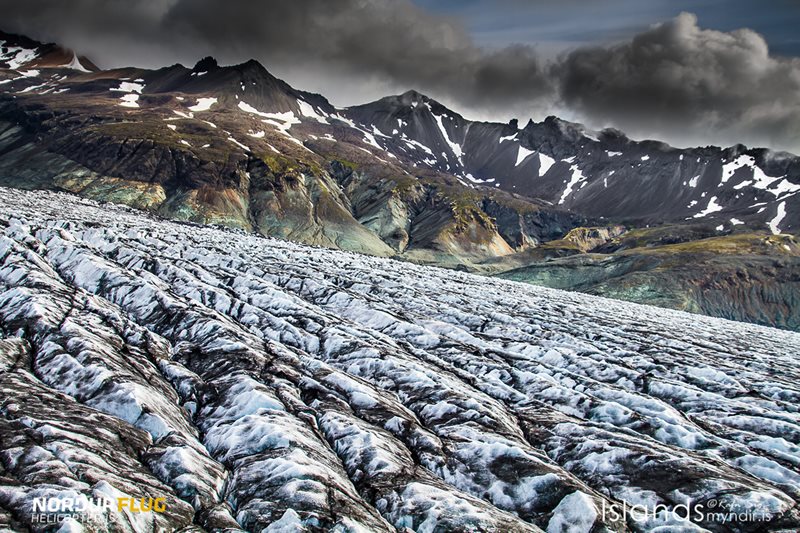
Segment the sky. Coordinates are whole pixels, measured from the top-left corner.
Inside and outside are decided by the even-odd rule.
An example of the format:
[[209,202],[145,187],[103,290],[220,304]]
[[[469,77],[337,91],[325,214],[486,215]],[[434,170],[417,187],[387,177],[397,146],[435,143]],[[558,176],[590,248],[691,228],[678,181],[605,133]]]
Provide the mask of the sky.
[[512,42],[522,42],[539,45],[543,51],[558,52],[571,47],[613,43],[630,37],[652,25],[672,18],[684,11],[696,14],[703,26],[726,32],[747,27],[764,35],[773,53],[800,57],[800,2],[788,0],[760,0],[757,4],[752,0],[611,0],[580,1],[570,0],[553,1],[521,0],[517,1],[463,0],[416,0],[417,4],[434,13],[455,15],[460,18],[478,43],[486,46],[501,47]]
[[469,118],[481,120],[541,120],[549,114],[584,123],[591,128],[615,127],[638,139],[654,138],[679,146],[747,144],[800,153],[800,0],[387,0],[70,0],[0,0],[0,29],[66,45],[86,55],[102,67],[128,66],[158,67],[178,62],[189,65],[210,54],[226,65],[254,58],[295,87],[324,94],[337,106],[353,105],[415,88]]

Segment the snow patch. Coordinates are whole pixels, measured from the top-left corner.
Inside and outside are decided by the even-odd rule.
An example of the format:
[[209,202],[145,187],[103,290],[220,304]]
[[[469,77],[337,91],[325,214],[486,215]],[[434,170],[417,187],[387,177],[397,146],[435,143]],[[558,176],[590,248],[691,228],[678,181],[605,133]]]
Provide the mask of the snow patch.
[[126,94],[119,99],[122,101],[119,105],[123,107],[134,108],[140,108],[138,101],[140,95],[131,93],[132,94]]
[[564,203],[569,195],[573,192],[574,187],[579,183],[586,179],[582,172],[577,165],[572,165],[570,169],[572,173],[571,178],[560,199],[558,203],[560,205]]
[[324,124],[328,124],[326,117],[316,111],[310,104],[303,100],[297,98],[297,104],[298,104],[301,115],[315,120],[320,123]]
[[539,176],[543,177],[555,163],[555,160],[551,157],[545,154],[540,151],[539,154],[539,159],[540,163],[539,168]]
[[784,201],[778,204],[776,216],[768,222],[768,226],[773,234],[781,234],[781,230],[778,225],[782,222],[786,215],[786,202]]
[[523,163],[526,158],[535,153],[535,150],[531,150],[524,148],[520,143],[518,150],[517,158],[515,163],[515,167],[519,166]]
[[132,82],[124,81],[120,83],[119,87],[108,89],[111,91],[123,92],[128,93],[136,93],[141,94],[145,87],[144,84]]
[[197,104],[188,108],[193,112],[201,112],[210,110],[211,107],[218,102],[218,99],[214,97],[207,97],[203,98],[199,98]]
[[76,53],[73,51],[73,56],[70,62],[66,64],[60,66],[60,68],[66,68],[86,73],[90,73],[91,71],[83,66],[80,61]]
[[717,197],[711,197],[707,206],[704,210],[694,215],[694,218],[700,218],[705,217],[713,213],[718,212],[723,210],[723,206],[719,205],[717,202]]
[[462,148],[460,144],[456,143],[450,139],[448,135],[445,127],[442,120],[442,116],[438,116],[432,113],[431,113],[435,120],[437,124],[442,136],[444,140],[450,147],[452,152],[456,157],[459,163],[463,166],[462,153]]
[[[5,61],[8,65],[8,69],[17,70],[22,66],[32,61],[38,57],[37,49],[27,49],[20,47],[7,47],[5,52],[2,52],[2,48],[0,48],[0,61]],[[5,41],[0,44],[4,45]]]

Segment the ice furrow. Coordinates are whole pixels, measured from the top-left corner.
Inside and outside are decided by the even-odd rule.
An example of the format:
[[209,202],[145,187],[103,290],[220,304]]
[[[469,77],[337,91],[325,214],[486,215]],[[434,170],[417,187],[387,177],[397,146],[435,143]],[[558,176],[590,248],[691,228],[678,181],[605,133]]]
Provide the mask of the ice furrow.
[[[219,303],[219,299],[211,297],[220,294],[215,289],[223,286],[223,283],[210,279],[210,274],[206,270],[202,284],[195,278],[187,277],[186,272],[180,269],[162,265],[159,261],[150,261],[153,272],[157,274],[180,294],[180,287],[188,287],[184,295],[207,305],[213,302]],[[443,467],[441,459],[427,464],[435,470],[445,481],[454,479],[448,467]],[[516,433],[514,436],[518,441],[522,440],[521,431],[507,419],[505,432]],[[504,497],[497,497],[496,500],[504,500],[498,505],[502,508],[509,506],[509,510],[519,510],[512,500]],[[461,483],[471,494],[486,496],[482,489]],[[226,301],[215,310],[224,314],[226,310],[232,307],[232,301]],[[301,311],[308,314],[312,310],[299,301],[291,302],[304,307]],[[250,294],[260,294],[251,283],[248,287]],[[269,324],[269,329],[264,331],[265,335],[274,330],[274,324]],[[335,298],[336,294],[325,294],[323,299]],[[308,349],[305,343],[296,343],[296,347]],[[535,459],[540,463],[546,462],[546,458],[542,456]],[[274,290],[261,286],[262,291],[268,289],[274,297]],[[225,291],[228,296],[235,296],[235,291]],[[139,261],[136,257],[130,256],[126,260]],[[288,307],[290,302],[283,302],[284,308]],[[252,309],[251,314],[260,311],[259,309]],[[317,333],[324,337],[324,330]],[[500,406],[496,406],[496,410],[502,410]],[[463,467],[455,467],[463,471]],[[286,330],[285,325],[280,330]],[[534,512],[543,513],[539,510]],[[576,481],[571,482],[577,485]],[[529,453],[534,451],[529,449]],[[543,467],[541,463],[539,469]]]
[[[209,406],[228,401],[224,392],[232,390],[223,383],[230,375],[243,377],[247,371],[256,371],[253,361],[269,364],[270,355],[261,351],[261,340],[243,333],[219,311],[206,312],[183,299],[177,286],[165,284],[158,278],[139,280],[133,271],[124,267],[115,269],[109,259],[95,255],[83,247],[73,247],[65,240],[57,246],[65,253],[49,257],[59,270],[104,272],[106,283],[95,284],[80,276],[72,278],[75,283],[120,305],[146,324],[156,309],[131,300],[124,287],[132,284],[140,293],[154,297],[171,310],[172,320],[162,328],[154,328],[171,340],[178,351],[199,350],[212,359],[223,354],[234,355],[224,373],[210,372],[190,364],[189,368],[206,380],[204,388],[221,393],[205,392],[197,412],[205,448],[232,472],[225,496],[236,514],[235,519],[247,530],[263,527],[265,518],[274,518],[276,513],[296,512],[325,513],[330,518],[342,513],[334,512],[337,506],[356,507],[345,503],[355,499],[353,489],[337,467],[337,459],[316,443],[316,435],[279,405],[268,406],[245,402],[229,401],[230,416],[218,415],[218,410],[209,410]],[[343,517],[348,521],[376,531],[382,529],[380,516],[369,508],[361,508],[355,517]],[[307,495],[303,502],[287,501],[285,494],[296,492]],[[38,232],[48,242],[61,240],[60,236]],[[179,466],[191,470],[191,456]],[[332,487],[323,481],[335,479],[335,490],[331,496]],[[305,478],[301,483],[294,479],[299,473]]]
[[[162,486],[187,502],[171,524],[187,519],[202,526],[259,530],[269,526],[343,531],[440,530],[445,531],[626,530],[647,531],[663,525],[686,530],[726,530],[714,521],[668,523],[657,520],[619,522],[599,512],[610,503],[679,505],[685,501],[719,501],[731,508],[757,507],[783,528],[800,524],[797,487],[800,480],[800,389],[796,364],[800,336],[792,333],[343,252],[303,246],[231,231],[166,222],[125,209],[49,193],[31,193],[0,189],[0,317],[4,336],[32,344],[34,367],[42,381],[82,401],[76,405],[136,433],[145,443],[136,459],[119,468],[148,480],[134,487],[120,475],[118,491]],[[18,352],[9,348],[2,379],[24,390]],[[0,506],[18,510],[21,500],[5,498]],[[14,422],[8,433],[27,431]],[[53,434],[53,449],[65,435]]]
[[[56,388],[87,406],[112,415],[149,433],[150,443],[139,452],[147,469],[175,489],[176,493],[199,508],[217,504],[219,497],[214,471],[219,469],[196,440],[191,422],[177,410],[177,396],[162,379],[152,362],[165,357],[169,350],[165,341],[130,323],[109,304],[79,291],[65,296],[65,287],[51,287],[45,292],[38,291],[35,282],[37,276],[17,277],[6,261],[1,275],[22,282],[16,288],[4,292],[4,296],[19,299],[22,293],[27,298],[3,309],[24,311],[24,320],[12,313],[0,312],[0,321],[5,329],[12,331],[23,324],[28,330],[35,347],[30,368],[45,386]],[[169,471],[180,467],[180,454],[192,454],[193,470],[200,466],[206,475],[191,475],[170,483],[180,476]],[[70,468],[76,476],[83,476],[83,471]],[[30,264],[27,273],[34,274],[37,269]],[[50,278],[57,284],[63,281]]]

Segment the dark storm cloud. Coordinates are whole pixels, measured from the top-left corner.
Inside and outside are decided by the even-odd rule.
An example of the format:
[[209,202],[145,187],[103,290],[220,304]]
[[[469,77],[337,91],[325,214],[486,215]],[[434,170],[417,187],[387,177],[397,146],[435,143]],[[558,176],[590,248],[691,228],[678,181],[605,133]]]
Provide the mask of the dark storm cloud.
[[0,0],[4,28],[63,43],[84,52],[105,67],[132,64],[154,67],[177,61],[190,64],[205,55],[216,55],[224,64],[255,58],[296,86],[321,92],[340,104],[351,104],[411,88],[419,89],[472,117],[508,120],[513,115],[542,117],[545,111],[588,122],[592,126],[615,126],[640,137],[661,138],[678,145],[745,142],[800,152],[800,66],[797,59],[770,56],[765,39],[751,30],[723,32],[699,28],[695,17],[686,13],[617,44],[578,48],[543,65],[532,46],[524,44],[488,49],[478,46],[459,19],[432,13],[407,0],[265,0],[258,2],[239,0],[78,0],[69,2]]
[[640,134],[661,135],[681,144],[712,141],[730,143],[739,141],[795,150],[800,149],[800,59],[772,57],[762,36],[746,28],[727,33],[699,28],[694,14],[682,13],[676,18],[637,35],[630,41],[616,46],[584,48],[569,53],[554,69],[561,85],[561,96],[566,106],[594,122],[608,123]]
[[180,56],[181,49],[189,47],[179,36],[172,36],[164,31],[161,21],[175,0],[73,0],[69,1],[35,0],[0,0],[0,11],[3,15],[0,24],[1,30],[21,33],[41,41],[61,43],[89,56],[104,68],[133,65],[150,67],[162,66],[165,61],[176,61]]
[[[23,2],[0,2],[3,10],[15,14],[8,18],[11,26],[57,39],[68,38],[72,46],[93,40],[108,43],[115,54],[125,47],[162,48],[161,53],[171,60],[196,58],[208,52],[227,60],[259,59],[269,68],[286,71],[301,65],[339,78],[368,76],[386,84],[442,94],[471,107],[496,109],[529,105],[539,97],[552,93],[549,81],[531,46],[517,45],[487,53],[475,45],[463,27],[455,19],[429,14],[406,0],[268,0],[257,2],[246,0],[109,1],[52,2],[39,0]],[[103,57],[110,47],[93,46]]]
[[248,1],[227,2],[225,16],[219,16],[219,3],[214,0],[180,0],[164,19],[163,26],[203,42],[212,43],[215,50],[238,49],[243,53],[256,51],[273,62],[284,64],[312,60],[317,68],[336,70],[343,74],[378,76],[397,84],[445,94],[469,106],[490,107],[502,100],[504,105],[516,105],[549,93],[551,88],[533,49],[526,46],[513,46],[488,54],[476,46],[461,25],[451,19],[426,13],[410,2],[394,0],[306,0],[254,2]]

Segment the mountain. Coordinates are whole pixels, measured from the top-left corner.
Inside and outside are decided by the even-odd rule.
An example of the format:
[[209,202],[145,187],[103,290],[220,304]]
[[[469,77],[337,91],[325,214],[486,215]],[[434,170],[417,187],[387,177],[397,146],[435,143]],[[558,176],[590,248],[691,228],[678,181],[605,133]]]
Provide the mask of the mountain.
[[800,158],[792,155],[738,145],[727,149],[712,147],[682,150],[654,141],[634,142],[615,130],[591,131],[579,124],[569,123],[552,116],[539,123],[530,122],[520,130],[514,122],[507,124],[471,122],[429,98],[411,91],[398,97],[388,97],[373,103],[347,109],[348,115],[362,124],[369,124],[378,130],[382,145],[400,158],[458,176],[471,182],[531,195],[588,215],[639,224],[677,222],[698,218],[717,221],[727,228],[737,225],[765,226],[791,232],[800,226]]
[[[128,68],[101,71],[83,57],[69,64],[46,58],[62,48],[3,33],[0,69],[0,185],[71,192],[92,199],[125,204],[177,220],[226,226],[316,245],[492,274],[511,275],[518,279],[794,329],[800,301],[800,258],[792,236],[800,222],[800,160],[793,155],[746,147],[678,149],[653,141],[636,142],[613,130],[597,132],[553,117],[527,125],[474,122],[415,91],[344,109],[336,108],[322,96],[294,89],[254,61],[224,67],[205,57],[192,68],[176,65],[154,70]],[[652,259],[654,246],[665,258],[673,245],[698,242],[684,252],[680,263]],[[726,246],[727,257],[716,258],[719,238],[733,243],[766,241],[765,246]],[[573,275],[583,263],[598,264],[589,280]],[[669,285],[669,296],[659,297],[648,287]]]
[[7,33],[0,30],[0,68],[16,70],[24,68],[28,69],[43,68],[54,68],[74,70],[81,72],[95,72],[100,70],[92,61],[83,56],[78,56],[76,52],[62,47],[54,43],[43,44],[25,36]]
[[[0,166],[7,186],[54,188],[152,210],[177,219],[223,224],[306,242],[381,255],[400,255],[455,265],[509,253],[516,249],[556,237],[586,222],[586,218],[519,195],[463,187],[454,176],[429,169],[416,171],[379,145],[370,128],[355,122],[320,96],[296,90],[274,77],[255,61],[223,68],[209,57],[191,69],[177,65],[159,70],[121,69],[83,75],[54,69],[7,75],[6,93],[0,98],[3,156]],[[502,213],[506,222],[498,226],[490,217],[491,212]]]
[[[140,211],[58,193],[0,189],[0,529],[50,531],[32,512],[34,499],[164,497],[163,513],[92,512],[62,522],[62,531],[481,531],[486,532],[793,531],[800,527],[800,439],[798,370],[799,334],[430,267],[265,238],[249,232],[166,221]],[[626,521],[614,515],[625,504],[662,508],[659,516],[636,514]],[[689,504],[703,513],[681,520],[680,505]]]

